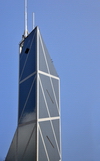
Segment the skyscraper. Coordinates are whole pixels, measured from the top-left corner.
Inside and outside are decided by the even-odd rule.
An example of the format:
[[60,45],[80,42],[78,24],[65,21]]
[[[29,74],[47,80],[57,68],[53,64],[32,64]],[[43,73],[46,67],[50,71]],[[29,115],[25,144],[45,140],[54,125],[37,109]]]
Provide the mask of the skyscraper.
[[26,35],[19,45],[20,49],[19,60],[19,96],[18,119],[18,125],[13,139],[11,144],[7,155],[5,161],[61,161],[61,141],[60,136],[61,138],[60,123],[60,81],[58,76],[43,40],[38,27],[36,27],[30,34]]

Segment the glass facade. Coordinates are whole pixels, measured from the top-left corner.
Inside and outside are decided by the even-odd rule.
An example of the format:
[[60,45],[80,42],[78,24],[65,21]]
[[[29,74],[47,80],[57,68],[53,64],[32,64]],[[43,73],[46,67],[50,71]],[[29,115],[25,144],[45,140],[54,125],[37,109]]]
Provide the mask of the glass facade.
[[38,26],[21,42],[20,46],[21,50],[19,58],[19,97],[18,120],[18,125],[13,139],[6,158],[5,161],[61,161],[61,152],[60,129],[60,119],[59,86],[59,78],[52,61],[49,55],[41,35]]

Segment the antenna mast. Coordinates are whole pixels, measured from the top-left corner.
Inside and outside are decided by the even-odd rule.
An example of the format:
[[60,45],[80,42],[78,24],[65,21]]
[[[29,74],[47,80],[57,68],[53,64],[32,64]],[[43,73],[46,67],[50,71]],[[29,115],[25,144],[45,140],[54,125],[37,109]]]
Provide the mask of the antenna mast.
[[35,26],[35,13],[33,11],[33,30]]
[[28,18],[27,13],[27,0],[25,0],[25,27],[24,36],[27,37],[28,33],[28,29],[27,26],[28,26],[27,23],[28,25],[27,20],[27,16]]

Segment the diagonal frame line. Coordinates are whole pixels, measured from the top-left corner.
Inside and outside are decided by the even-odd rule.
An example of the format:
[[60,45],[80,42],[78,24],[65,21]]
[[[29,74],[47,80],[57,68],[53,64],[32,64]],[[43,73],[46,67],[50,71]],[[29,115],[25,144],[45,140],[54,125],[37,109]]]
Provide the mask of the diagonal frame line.
[[50,118],[50,114],[48,106],[44,92],[44,91],[40,77],[39,75],[40,87],[41,85],[41,87],[44,99],[47,110],[49,116]]
[[30,94],[32,90],[32,88],[34,84],[36,77],[36,75],[33,80],[32,84],[27,97],[26,100],[26,101],[23,108],[21,115],[19,119],[19,123],[21,119],[26,105],[29,98]]
[[34,72],[19,82],[20,85],[22,83],[31,77],[37,73],[35,72]]
[[60,115],[59,107],[56,96],[53,84],[51,77],[50,78],[51,84],[54,95],[57,107],[59,114]]
[[[50,121],[51,127],[53,132],[56,144],[58,151],[59,155],[61,156],[58,144],[56,136],[53,125],[51,119]],[[43,96],[46,104],[47,110],[47,111],[50,118],[50,114],[49,110],[45,96],[43,88],[40,77],[39,77],[41,89],[42,89]]]
[[[22,72],[20,76],[20,80],[19,78],[20,81],[25,68],[29,55],[29,54],[28,54],[24,64],[23,67]],[[34,33],[31,43],[29,48],[30,48],[29,52],[30,54],[30,52],[32,45],[35,35],[35,33]]]
[[54,102],[48,90],[46,89],[48,95],[52,103],[54,104]]
[[51,84],[53,92],[55,99],[58,111],[59,115],[60,115],[59,107],[56,96],[53,84],[51,77],[50,78]]
[[[48,65],[45,53],[44,46],[43,45],[41,36],[40,35],[40,39],[42,47],[45,60],[47,67],[48,73],[50,74],[49,66]],[[50,80],[53,92],[56,104],[59,115],[60,115],[60,113],[57,101],[55,93],[53,86],[52,80],[50,76]]]
[[30,136],[28,141],[26,145],[26,147],[23,153],[21,160],[23,160],[24,157],[29,144],[33,134],[36,127],[36,124],[33,128],[33,129]]
[[[56,96],[55,91],[53,85],[53,83],[51,78],[50,76],[50,80],[53,92],[56,104],[59,115],[60,115],[60,110],[59,105],[58,105]],[[50,119],[50,122],[54,136],[56,144],[58,151],[59,155],[61,156],[60,150],[58,144],[56,136],[53,125],[52,121]],[[47,68],[49,75],[51,75],[50,72],[48,64],[45,53],[44,47],[42,41],[41,35],[40,34],[40,39],[42,47],[45,60]],[[40,80],[41,88],[43,89],[41,81],[41,78]],[[47,107],[48,109],[48,104]],[[44,96],[45,97],[45,93]],[[44,91],[43,90],[43,92],[44,92]],[[45,100],[46,100],[47,99],[45,99]],[[49,109],[48,110],[49,112]]]
[[41,45],[42,47],[44,56],[47,67],[48,72],[50,75],[50,72],[46,58],[45,53],[44,47],[42,41],[41,34],[40,37]]
[[61,156],[60,149],[59,148],[56,136],[55,132],[52,121],[50,120],[51,125],[54,136],[56,144],[58,151],[60,158]]
[[50,161],[46,147],[44,139],[42,133],[40,126],[38,125],[40,133],[42,140],[45,151],[48,161]]

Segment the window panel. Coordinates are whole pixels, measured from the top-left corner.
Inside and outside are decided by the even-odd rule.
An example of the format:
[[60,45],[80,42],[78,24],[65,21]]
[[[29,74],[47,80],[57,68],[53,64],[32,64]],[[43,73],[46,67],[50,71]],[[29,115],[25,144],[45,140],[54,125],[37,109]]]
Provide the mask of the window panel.
[[35,75],[31,77],[22,83],[20,84],[19,93],[19,123],[30,121],[33,119],[31,118],[35,119],[36,115],[36,110],[35,112],[36,105],[35,100],[36,102],[36,96],[35,98],[36,92],[36,75]]
[[43,50],[44,48],[42,47],[42,43],[39,38],[39,70],[43,71],[44,72],[48,73],[47,67],[44,55],[44,51]]
[[49,117],[47,110],[46,104],[44,99],[43,92],[41,88],[41,86],[39,86],[39,118],[42,118]]
[[[34,146],[36,146],[35,141],[36,137],[35,139],[36,135],[36,131],[35,128],[36,130],[36,125],[35,123],[31,123],[31,124],[20,126],[18,129],[18,161],[22,161],[22,160],[24,161],[25,160],[25,156],[27,156],[28,159],[30,156],[30,152],[28,151],[31,151],[31,148],[35,148],[33,149],[37,148]],[[31,141],[32,147],[30,144]]]
[[44,146],[45,148],[45,146],[41,137],[40,132],[39,134],[39,161],[43,161],[41,160],[46,161],[48,161],[47,157],[48,159]]
[[40,127],[41,131],[45,144],[48,154],[50,161],[59,161],[60,157],[58,151],[56,143],[54,136],[54,133],[52,128],[51,125],[50,121],[43,121],[45,122],[40,122]]
[[53,91],[53,89],[51,85],[50,77],[42,75],[41,73],[40,76],[41,83],[44,93],[47,104],[50,114],[51,117],[54,117],[59,115],[58,110],[57,103],[56,105],[55,97]]
[[47,49],[43,40],[42,38],[42,40],[43,48],[45,52],[46,59],[49,67],[50,73],[52,75],[58,76],[58,75],[53,64],[53,63],[52,59],[51,59]]
[[25,41],[22,52],[20,55],[21,55],[20,62],[20,80],[23,80],[24,79],[31,74],[36,71],[36,33],[32,33],[34,34],[30,34],[25,40]]

